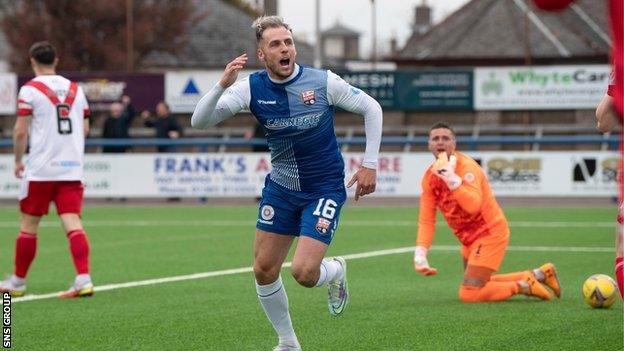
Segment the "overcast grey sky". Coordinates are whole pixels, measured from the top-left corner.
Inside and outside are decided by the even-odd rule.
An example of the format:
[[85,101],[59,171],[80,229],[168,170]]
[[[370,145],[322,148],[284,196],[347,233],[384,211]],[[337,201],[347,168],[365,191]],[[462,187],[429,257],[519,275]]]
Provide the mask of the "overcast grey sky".
[[[370,0],[321,0],[321,29],[329,28],[338,20],[344,25],[361,33],[360,42],[360,54],[366,57],[370,56],[371,40],[371,29],[372,8]],[[411,26],[414,20],[414,9],[416,5],[421,4],[423,0],[376,0],[375,5],[377,13],[377,45],[380,50],[386,51],[390,48],[388,43],[391,37],[396,37],[401,48],[411,33]],[[280,0],[278,4],[278,13],[292,26],[296,35],[310,42],[314,42],[315,0],[302,1],[298,0]],[[433,20],[435,24],[470,0],[425,0],[433,9]]]

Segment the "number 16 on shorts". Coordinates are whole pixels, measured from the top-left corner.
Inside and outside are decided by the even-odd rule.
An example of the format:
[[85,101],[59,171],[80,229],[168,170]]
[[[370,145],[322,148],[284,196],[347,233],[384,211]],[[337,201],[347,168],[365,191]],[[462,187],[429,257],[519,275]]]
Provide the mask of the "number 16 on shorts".
[[316,232],[322,237],[328,238],[330,241],[333,236],[337,227],[340,209],[344,201],[338,202],[330,198],[320,198],[317,202],[314,210],[312,214],[316,220],[315,227]]

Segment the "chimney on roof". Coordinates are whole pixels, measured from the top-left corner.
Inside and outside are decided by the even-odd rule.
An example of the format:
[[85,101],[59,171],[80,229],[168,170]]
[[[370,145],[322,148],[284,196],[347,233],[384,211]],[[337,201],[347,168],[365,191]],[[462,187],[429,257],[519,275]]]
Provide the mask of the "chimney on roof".
[[273,15],[277,15],[278,13],[278,5],[277,0],[265,0],[263,1],[264,5],[264,14],[268,16]]
[[393,36],[390,40],[390,56],[393,57],[397,55],[399,50],[397,40],[395,36]]
[[428,31],[431,26],[431,14],[432,10],[430,6],[428,6],[426,0],[422,0],[420,5],[416,6],[415,10],[414,25],[413,29],[414,33],[418,35],[422,35]]

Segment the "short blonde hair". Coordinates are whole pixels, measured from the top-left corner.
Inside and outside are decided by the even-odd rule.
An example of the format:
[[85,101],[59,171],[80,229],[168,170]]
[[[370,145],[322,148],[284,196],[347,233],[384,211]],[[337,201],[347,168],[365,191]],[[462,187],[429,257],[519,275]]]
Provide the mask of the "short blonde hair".
[[283,18],[279,16],[263,16],[256,19],[252,24],[252,28],[254,29],[257,41],[258,44],[261,41],[264,31],[269,28],[276,28],[283,27],[292,33],[292,29],[288,24],[284,22]]

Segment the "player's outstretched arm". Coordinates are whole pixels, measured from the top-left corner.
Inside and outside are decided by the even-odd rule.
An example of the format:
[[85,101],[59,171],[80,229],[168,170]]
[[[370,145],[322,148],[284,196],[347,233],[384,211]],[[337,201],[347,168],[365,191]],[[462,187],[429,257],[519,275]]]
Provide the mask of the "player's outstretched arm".
[[429,266],[427,257],[429,248],[431,247],[435,233],[436,211],[436,199],[431,187],[425,176],[422,181],[422,191],[420,200],[417,237],[413,263],[416,272],[423,275],[428,276],[437,274],[437,270]]
[[[226,119],[248,106],[249,102],[248,96],[250,95],[248,84],[234,84],[237,80],[239,71],[242,69],[247,61],[247,54],[243,54],[227,64],[222,76],[220,80],[207,94],[202,97],[196,106],[191,119],[191,124],[194,128],[203,129],[213,126]],[[223,96],[224,91],[231,87],[229,95]]]
[[83,122],[83,131],[85,139],[87,137],[88,137],[90,129],[90,120],[87,118],[85,118]]
[[618,118],[613,105],[613,98],[606,93],[597,107],[596,112],[597,129],[601,132],[605,133],[609,132],[615,128],[618,123]]

